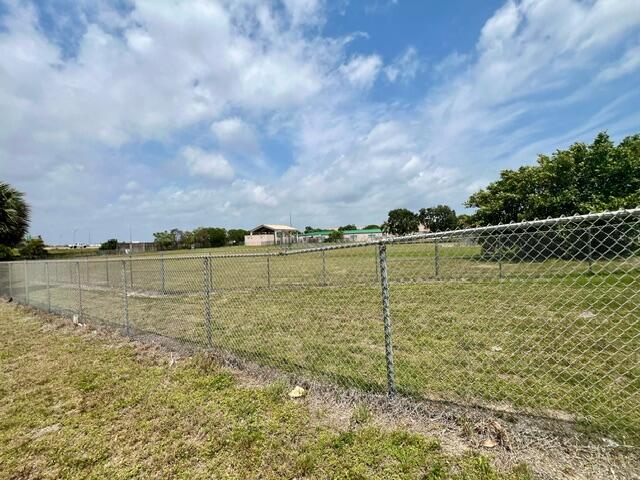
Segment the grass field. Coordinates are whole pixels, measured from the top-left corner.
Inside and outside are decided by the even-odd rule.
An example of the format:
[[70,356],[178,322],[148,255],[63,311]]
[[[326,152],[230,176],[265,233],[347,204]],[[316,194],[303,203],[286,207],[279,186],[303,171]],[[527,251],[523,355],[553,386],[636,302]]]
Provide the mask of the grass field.
[[[481,258],[479,247],[455,244],[439,246],[437,261],[433,244],[420,243],[388,246],[388,261],[397,389],[408,395],[522,410],[571,419],[582,429],[634,444],[640,443],[640,323],[638,319],[640,276],[638,256],[587,261],[550,259],[536,262],[500,262]],[[64,313],[78,313],[78,272],[82,283],[82,311],[86,319],[124,326],[122,268],[126,282],[129,326],[135,331],[153,333],[195,343],[286,371],[371,390],[386,389],[385,357],[378,264],[375,246],[291,255],[212,258],[210,280],[205,274],[203,258],[155,257],[49,264],[52,309]],[[31,264],[29,303],[48,308],[44,263]],[[27,301],[20,285],[20,268],[16,268],[13,279],[18,301]]]
[[454,456],[444,453],[436,440],[399,429],[383,429],[373,424],[364,407],[354,409],[350,421],[340,427],[329,422],[320,411],[311,411],[305,400],[292,400],[287,397],[288,386],[283,381],[263,387],[243,387],[233,375],[200,356],[170,362],[170,355],[145,351],[117,338],[83,334],[55,323],[46,323],[20,309],[3,303],[0,307],[0,399],[0,479],[119,478],[361,478],[488,479],[525,479],[533,477],[523,465],[510,472],[496,472],[488,458],[473,454]]

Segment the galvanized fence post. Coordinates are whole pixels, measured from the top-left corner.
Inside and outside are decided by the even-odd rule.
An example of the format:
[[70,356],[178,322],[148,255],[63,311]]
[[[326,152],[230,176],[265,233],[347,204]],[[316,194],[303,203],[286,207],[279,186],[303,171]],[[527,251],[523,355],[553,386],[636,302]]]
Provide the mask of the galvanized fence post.
[[160,266],[161,286],[161,291],[163,295],[166,293],[165,284],[165,270],[164,255],[161,251],[160,256]]
[[440,278],[440,261],[439,248],[439,244],[437,240],[435,242],[435,253],[434,257],[435,271],[435,278],[438,279]]
[[499,280],[501,280],[504,278],[503,273],[503,256],[502,241],[500,236],[500,232],[498,232],[497,246],[498,250],[498,258],[499,276]]
[[211,313],[211,306],[210,302],[211,292],[211,260],[209,256],[208,256],[203,259],[204,281],[205,307],[205,323],[207,339],[207,343],[208,347],[212,347],[212,336]]
[[83,312],[82,295],[80,267],[80,262],[78,261],[77,260],[76,265],[78,285],[78,291],[79,311],[78,309],[79,315],[79,321],[83,321]]
[[12,299],[13,295],[12,280],[12,273],[13,263],[10,263],[8,264],[9,268],[9,276],[8,274],[9,280],[9,295]]
[[267,282],[269,289],[271,286],[271,276],[270,261],[270,257],[271,256],[267,255]]
[[106,283],[108,289],[110,287],[109,272],[109,260],[105,259],[105,265],[106,279]]
[[326,286],[328,282],[327,281],[326,262],[326,253],[323,249],[322,254],[322,282],[324,286]]
[[376,247],[375,252],[375,268],[376,284],[379,280],[379,259],[378,250]]
[[129,260],[129,268],[130,282],[130,286],[132,290],[133,288],[133,277],[132,258],[130,253]]
[[49,263],[45,261],[45,271],[46,283],[47,299],[48,311],[50,314],[51,310],[51,295],[50,288],[49,267]]
[[589,234],[587,237],[588,239],[587,254],[589,265],[589,275],[593,275],[593,228],[589,226],[588,232],[589,230]]
[[125,333],[128,337],[130,334],[129,319],[128,298],[126,272],[126,261],[122,259],[121,264],[121,280],[123,292],[123,320],[125,329]]
[[24,269],[25,297],[25,304],[28,305],[29,303],[29,294],[28,275],[28,271],[27,262],[25,259],[24,264]]
[[86,257],[86,262],[85,266],[86,274],[86,284],[89,285],[90,283],[90,276],[89,261],[89,257]]
[[392,331],[388,277],[387,265],[386,244],[380,244],[378,248],[379,253],[380,265],[381,292],[382,296],[382,308],[384,328],[385,350],[387,377],[387,386],[389,395],[393,395],[396,393],[395,376],[393,354]]

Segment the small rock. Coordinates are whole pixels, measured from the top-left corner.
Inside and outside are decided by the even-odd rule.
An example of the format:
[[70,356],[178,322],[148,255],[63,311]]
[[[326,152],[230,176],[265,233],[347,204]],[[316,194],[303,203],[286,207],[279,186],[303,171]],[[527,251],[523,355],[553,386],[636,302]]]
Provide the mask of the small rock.
[[494,352],[500,352],[502,351],[502,347],[498,346],[494,346],[490,349]]
[[596,315],[596,314],[590,311],[584,311],[578,315],[578,318],[582,318],[586,319],[595,317]]
[[291,398],[300,398],[306,395],[306,390],[299,386],[297,386],[291,390],[287,395]]
[[41,437],[47,434],[57,432],[62,427],[58,424],[54,424],[49,426],[38,429],[32,432],[31,437],[32,439],[36,439]]
[[619,447],[620,445],[619,443],[615,442],[615,441],[605,437],[603,437],[602,440],[607,447],[613,447],[611,448]]
[[485,448],[494,448],[497,446],[497,442],[492,439],[488,438],[488,439],[483,440],[480,445]]

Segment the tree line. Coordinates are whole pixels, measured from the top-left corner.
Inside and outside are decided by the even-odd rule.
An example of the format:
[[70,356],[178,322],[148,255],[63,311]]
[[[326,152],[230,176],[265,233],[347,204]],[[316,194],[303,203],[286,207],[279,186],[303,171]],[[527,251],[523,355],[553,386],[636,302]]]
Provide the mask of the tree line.
[[[640,205],[640,134],[630,135],[615,146],[606,132],[600,132],[591,144],[575,143],[565,150],[558,150],[550,155],[540,155],[535,165],[521,167],[515,170],[503,170],[497,180],[470,196],[464,205],[475,210],[473,214],[457,215],[454,209],[446,205],[423,208],[416,213],[404,208],[392,209],[382,227],[385,232],[401,235],[417,232],[420,224],[434,232],[466,227],[515,222],[535,219],[635,207]],[[23,194],[8,184],[0,181],[0,260],[20,258],[40,258],[47,255],[42,237],[28,237],[30,210]],[[248,232],[242,229],[227,229],[216,227],[201,227],[192,231],[172,230],[154,233],[154,241],[159,249],[201,248],[240,244]],[[340,237],[343,231],[356,229],[355,224],[340,226],[331,239]],[[105,250],[118,244],[115,238],[103,244]],[[313,227],[306,227],[305,232],[319,231]],[[378,228],[376,224],[365,228]]]
[[190,231],[184,231],[177,229],[153,233],[154,241],[159,250],[202,248],[221,247],[227,245],[239,245],[244,243],[244,238],[249,232],[243,229],[232,229],[228,230],[220,227],[200,227]]

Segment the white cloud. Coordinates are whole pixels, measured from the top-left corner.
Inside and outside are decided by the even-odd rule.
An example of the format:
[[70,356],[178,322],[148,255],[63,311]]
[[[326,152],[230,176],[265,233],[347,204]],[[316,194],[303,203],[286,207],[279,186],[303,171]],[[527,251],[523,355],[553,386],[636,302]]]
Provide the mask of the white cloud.
[[324,18],[322,14],[323,2],[320,0],[283,0],[284,5],[290,17],[292,24],[296,25],[307,24],[313,24],[322,23]]
[[184,158],[187,169],[191,175],[203,177],[214,180],[231,180],[234,175],[233,169],[224,156],[215,152],[207,152],[195,147],[184,147],[181,152],[181,156]]
[[366,89],[370,88],[375,81],[383,65],[382,59],[377,55],[373,54],[368,56],[358,55],[351,58],[349,62],[341,66],[340,70],[348,81],[353,85],[359,88]]
[[423,66],[419,58],[417,50],[413,47],[410,46],[400,55],[394,59],[392,63],[384,68],[384,71],[387,77],[390,82],[403,81],[410,81],[414,79]]
[[[417,208],[446,201],[458,207],[468,194],[503,169],[534,159],[535,153],[549,151],[610,125],[633,125],[621,107],[638,99],[639,91],[628,91],[624,103],[615,91],[600,104],[587,94],[613,80],[630,77],[639,71],[637,45],[629,43],[640,33],[640,12],[630,0],[605,0],[583,3],[568,0],[508,2],[486,22],[473,51],[452,53],[432,69],[435,79],[415,102],[373,101],[361,93],[374,85],[381,73],[391,82],[414,82],[423,66],[415,49],[409,47],[385,67],[380,55],[359,53],[352,39],[367,35],[356,33],[339,38],[326,38],[319,27],[326,21],[325,2],[288,2],[283,5],[248,0],[239,2],[161,2],[139,0],[125,12],[100,4],[96,23],[85,19],[74,55],[68,58],[38,25],[34,8],[25,3],[12,3],[0,21],[0,167],[3,177],[26,191],[34,206],[34,233],[50,234],[57,241],[58,232],[93,222],[108,230],[110,238],[130,221],[148,233],[173,226],[188,228],[203,224],[248,226],[265,220],[286,222],[290,211],[304,223],[380,222],[391,207]],[[584,113],[559,127],[552,121],[583,99]],[[243,167],[243,156],[263,156],[269,169]],[[291,158],[267,158],[269,143],[276,142]],[[582,97],[570,94],[578,89],[586,89]]]
[[640,45],[635,45],[626,51],[623,56],[602,70],[595,79],[596,82],[601,83],[612,81],[632,73],[640,69]]
[[227,151],[249,155],[257,155],[259,152],[259,144],[258,137],[254,129],[242,119],[238,117],[230,117],[215,122],[211,125],[211,129],[221,148]]

